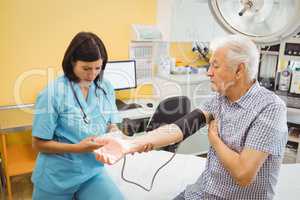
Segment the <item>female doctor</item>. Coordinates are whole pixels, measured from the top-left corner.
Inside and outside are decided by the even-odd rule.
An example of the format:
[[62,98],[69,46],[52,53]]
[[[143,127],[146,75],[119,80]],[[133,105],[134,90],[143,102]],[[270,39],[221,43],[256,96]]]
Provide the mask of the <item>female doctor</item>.
[[111,84],[102,77],[107,61],[107,53],[104,45],[100,39],[95,34],[87,32],[80,32],[74,37],[65,53],[62,64],[64,75],[56,79],[39,94],[36,101],[35,114],[32,133],[33,139],[33,147],[39,152],[32,178],[34,185],[33,200],[69,200],[73,199],[104,200],[119,200],[124,198],[110,178],[104,168],[101,162],[96,161],[93,151],[101,147],[94,142],[95,137],[114,130],[118,130],[116,123],[121,122],[116,110],[114,90]]

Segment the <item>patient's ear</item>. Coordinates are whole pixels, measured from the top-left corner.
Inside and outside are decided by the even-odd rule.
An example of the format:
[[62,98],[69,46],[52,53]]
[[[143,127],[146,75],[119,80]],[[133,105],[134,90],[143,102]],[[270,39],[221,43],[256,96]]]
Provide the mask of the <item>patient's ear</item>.
[[246,68],[244,63],[240,63],[237,67],[235,74],[236,72],[236,79],[240,79],[242,77],[246,75]]

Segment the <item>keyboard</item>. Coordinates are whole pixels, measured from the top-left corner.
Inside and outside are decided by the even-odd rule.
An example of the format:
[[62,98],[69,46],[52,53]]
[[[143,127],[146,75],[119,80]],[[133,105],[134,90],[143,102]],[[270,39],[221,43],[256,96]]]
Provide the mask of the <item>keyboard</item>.
[[128,104],[118,99],[116,101],[117,109],[120,110],[126,110],[139,108],[143,107],[141,105],[134,103],[132,103]]

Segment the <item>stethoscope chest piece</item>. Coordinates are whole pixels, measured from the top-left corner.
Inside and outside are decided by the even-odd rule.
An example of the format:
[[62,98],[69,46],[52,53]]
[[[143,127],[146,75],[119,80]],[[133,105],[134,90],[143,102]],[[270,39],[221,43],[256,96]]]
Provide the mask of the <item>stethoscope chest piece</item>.
[[86,116],[82,118],[84,119],[83,120],[85,124],[90,124],[90,118],[89,120],[87,116]]

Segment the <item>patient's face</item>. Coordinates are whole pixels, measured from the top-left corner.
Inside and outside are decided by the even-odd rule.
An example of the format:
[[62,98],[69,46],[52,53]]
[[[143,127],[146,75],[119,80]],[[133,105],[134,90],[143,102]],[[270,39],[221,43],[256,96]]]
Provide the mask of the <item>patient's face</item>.
[[210,60],[210,66],[207,74],[210,78],[212,90],[217,92],[223,95],[226,95],[227,91],[231,89],[236,83],[235,78],[236,74],[234,69],[233,68],[228,66],[227,58],[226,57],[227,49],[225,48],[221,48],[214,51]]

